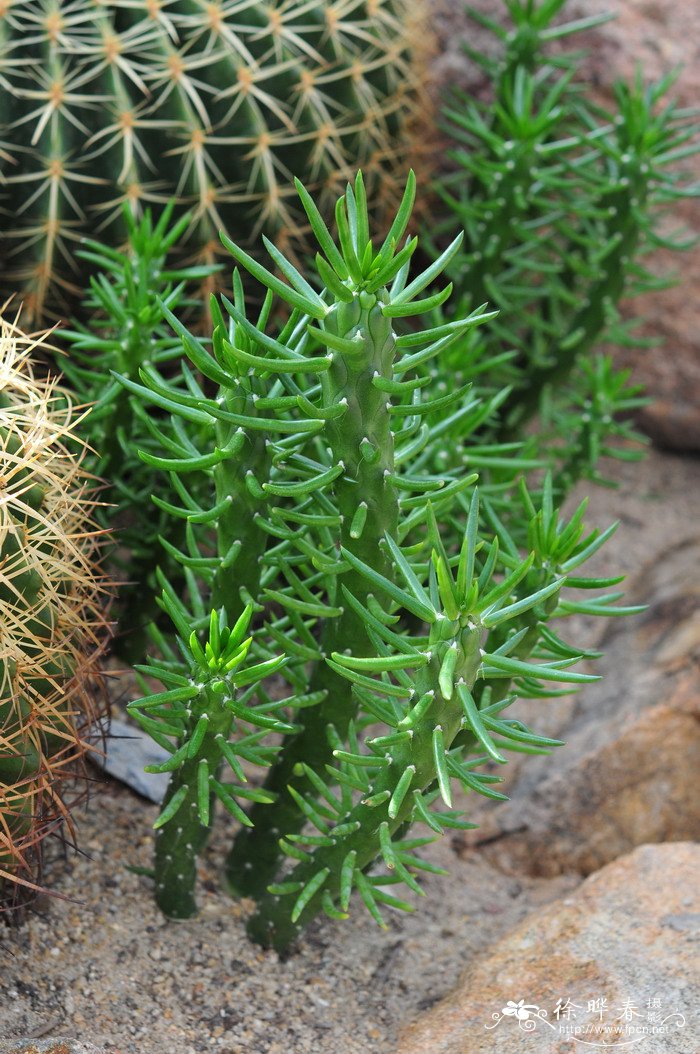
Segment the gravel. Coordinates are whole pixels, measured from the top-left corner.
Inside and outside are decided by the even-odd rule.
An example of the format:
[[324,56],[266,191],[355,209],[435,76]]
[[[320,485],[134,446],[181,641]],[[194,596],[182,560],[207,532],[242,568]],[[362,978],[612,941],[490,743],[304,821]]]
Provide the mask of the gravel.
[[495,871],[476,857],[458,860],[449,842],[432,847],[431,859],[451,868],[450,880],[430,877],[417,915],[388,917],[389,929],[384,933],[358,908],[351,922],[314,924],[297,953],[285,961],[250,944],[243,927],[249,904],[232,902],[218,887],[216,869],[225,849],[225,832],[218,827],[203,866],[199,918],[178,924],[162,919],[150,897],[150,880],[127,870],[128,865],[149,866],[151,837],[147,828],[157,811],[117,784],[107,784],[80,822],[82,857],[72,855],[51,865],[52,883],[69,901],[48,898],[22,929],[3,937],[3,971],[0,980],[1,1038],[52,1033],[75,1036],[124,1054],[197,1054],[210,1049],[226,1054],[358,1054],[389,1050],[396,1030],[407,1018],[432,1004],[455,983],[465,957],[496,938],[527,914],[535,903],[544,903],[576,884],[576,879],[518,881]]

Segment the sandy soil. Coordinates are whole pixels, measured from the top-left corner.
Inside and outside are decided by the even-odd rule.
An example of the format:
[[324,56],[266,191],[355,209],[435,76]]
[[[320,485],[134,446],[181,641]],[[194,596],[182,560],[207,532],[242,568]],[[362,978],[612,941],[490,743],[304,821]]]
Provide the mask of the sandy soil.
[[[33,1035],[71,1035],[125,1054],[197,1054],[210,1049],[226,1054],[360,1054],[390,1052],[397,1030],[450,989],[466,964],[525,915],[576,886],[577,875],[540,881],[503,874],[472,852],[460,858],[449,838],[429,849],[429,857],[450,868],[450,878],[429,876],[415,916],[387,914],[389,931],[379,931],[360,906],[347,923],[318,922],[311,928],[297,953],[285,962],[250,945],[244,933],[245,904],[235,904],[218,889],[216,872],[228,839],[224,821],[217,829],[203,865],[200,918],[179,924],[165,922],[150,899],[149,881],[127,870],[127,865],[149,866],[153,808],[122,786],[108,781],[79,819],[82,853],[50,861],[50,883],[70,900],[46,902],[21,930],[0,936],[0,1038]],[[618,491],[593,490],[589,520],[604,527],[613,518],[622,519],[621,529],[599,561],[602,566],[635,573],[669,541],[696,535],[700,518],[700,461],[652,453],[643,466],[617,466]]]

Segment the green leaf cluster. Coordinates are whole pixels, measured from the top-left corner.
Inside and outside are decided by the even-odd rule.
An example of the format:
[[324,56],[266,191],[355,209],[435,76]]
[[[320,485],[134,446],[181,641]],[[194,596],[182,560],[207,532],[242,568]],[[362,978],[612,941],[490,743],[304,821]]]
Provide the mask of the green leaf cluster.
[[[143,658],[145,626],[159,613],[153,599],[156,587],[153,567],[164,559],[160,536],[177,545],[184,536],[184,526],[150,501],[153,494],[167,500],[172,490],[168,477],[156,477],[137,452],[153,450],[151,413],[114,377],[113,373],[138,381],[139,371],[152,365],[162,370],[179,372],[180,341],[163,319],[163,309],[186,311],[195,303],[189,297],[195,284],[212,277],[217,268],[203,266],[173,267],[168,260],[189,224],[188,215],[173,223],[173,203],[169,204],[155,223],[149,210],[137,221],[127,208],[123,213],[129,241],[123,251],[88,238],[78,254],[94,271],[85,300],[85,322],[60,332],[70,351],[60,365],[78,398],[92,408],[83,423],[83,435],[92,453],[87,460],[95,475],[109,482],[99,514],[102,526],[115,529],[115,548],[111,556],[118,575],[124,579],[115,611],[121,631],[114,643],[121,656],[133,662]],[[168,574],[176,575],[178,565],[171,562]],[[128,561],[120,560],[120,548],[128,552]]]
[[636,336],[635,320],[622,318],[620,301],[669,283],[645,268],[645,256],[658,246],[682,250],[690,244],[681,234],[662,234],[664,216],[681,198],[698,193],[698,187],[685,184],[677,165],[699,149],[697,114],[677,108],[668,98],[674,74],[646,86],[639,70],[633,83],[615,83],[611,109],[595,104],[579,78],[581,51],[552,50],[550,43],[569,39],[609,17],[597,15],[570,22],[559,22],[566,0],[506,0],[508,24],[504,26],[472,9],[469,13],[493,41],[479,50],[466,46],[467,55],[482,71],[489,89],[480,100],[454,89],[447,97],[443,112],[445,130],[452,141],[451,170],[437,184],[443,212],[427,239],[435,256],[457,226],[466,232],[462,246],[447,268],[455,293],[441,315],[446,324],[485,300],[500,313],[492,325],[454,346],[448,360],[457,377],[478,356],[485,365],[484,381],[511,389],[482,438],[520,438],[531,419],[540,414],[539,429],[528,450],[547,459],[562,487],[581,478],[599,479],[600,456],[628,456],[638,436],[622,419],[640,404],[639,391],[596,350],[603,343],[643,348],[650,343]]
[[[408,234],[415,194],[413,175],[387,237],[373,241],[361,173],[336,204],[334,237],[304,186],[296,187],[319,249],[307,276],[267,241],[273,272],[223,235],[227,250],[267,292],[259,312],[249,317],[240,270],[234,272],[232,297],[211,298],[212,342],[200,342],[165,305],[164,314],[182,340],[182,373],[170,378],[153,364],[142,366],[139,380],[120,378],[126,391],[172,416],[172,427],[151,426],[162,452],[140,454],[150,469],[169,473],[179,502],[157,504],[186,527],[184,545],[165,548],[180,565],[187,589],[182,596],[161,574],[162,605],[174,624],[179,652],[156,630],[164,660],[143,669],[165,689],[132,705],[142,724],[171,752],[172,785],[157,824],[156,895],[165,912],[180,917],[194,913],[195,861],[207,834],[215,799],[242,822],[227,863],[228,885],[259,902],[249,930],[255,939],[283,950],[319,910],[335,918],[347,915],[353,890],[380,924],[382,907],[411,908],[392,886],[420,893],[416,873],[431,868],[417,850],[444,830],[469,825],[453,796],[455,788],[499,798],[498,776],[483,768],[511,751],[546,752],[557,744],[504,714],[516,697],[557,696],[592,677],[572,668],[584,655],[550,627],[571,613],[616,614],[618,592],[580,603],[568,591],[617,584],[573,575],[612,532],[585,532],[581,505],[567,521],[557,510],[551,474],[535,495],[514,481],[532,466],[513,442],[481,448],[482,462],[504,475],[476,492],[477,473],[464,470],[464,447],[507,393],[485,393],[469,383],[431,392],[431,383],[463,336],[493,322],[494,313],[477,306],[463,317],[434,326],[429,319],[450,294],[434,284],[460,253],[460,235],[421,273],[410,272],[418,240]],[[239,759],[268,767],[262,792],[248,792]],[[289,310],[282,323],[274,306],[280,299]],[[413,319],[412,328],[398,332],[396,319]],[[413,836],[412,824],[426,825],[428,836]],[[247,647],[254,659],[252,669],[241,662]],[[238,798],[253,801],[244,816]]]

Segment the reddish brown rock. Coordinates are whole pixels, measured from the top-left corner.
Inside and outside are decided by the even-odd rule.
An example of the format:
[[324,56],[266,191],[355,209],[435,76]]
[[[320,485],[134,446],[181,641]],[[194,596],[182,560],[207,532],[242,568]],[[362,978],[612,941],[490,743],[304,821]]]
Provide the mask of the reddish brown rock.
[[700,957],[697,938],[700,927],[700,901],[697,878],[700,867],[700,847],[687,842],[657,846],[644,846],[591,876],[570,896],[525,919],[511,934],[473,960],[453,993],[402,1032],[395,1054],[558,1054],[586,1048],[582,1040],[604,1042],[615,1048],[636,1036],[635,1049],[648,1054],[695,1054],[698,1040],[696,1008],[700,999]]

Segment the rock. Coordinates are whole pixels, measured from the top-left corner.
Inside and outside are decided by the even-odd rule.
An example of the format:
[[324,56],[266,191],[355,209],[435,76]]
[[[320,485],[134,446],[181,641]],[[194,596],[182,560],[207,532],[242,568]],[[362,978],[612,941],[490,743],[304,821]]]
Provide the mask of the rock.
[[[634,380],[643,384],[653,403],[638,412],[637,423],[659,446],[684,451],[700,449],[700,301],[691,293],[700,283],[700,244],[681,254],[660,250],[644,261],[655,274],[678,274],[682,281],[678,286],[634,299],[624,313],[647,319],[639,332],[659,340],[659,346],[648,350],[612,348],[617,364],[632,368]],[[577,36],[576,41],[588,50],[580,69],[593,94],[602,102],[609,102],[611,85],[618,79],[632,80],[639,65],[647,82],[681,68],[680,75],[670,94],[681,107],[694,107],[700,92],[700,64],[696,45],[700,35],[700,4],[665,0],[633,0],[611,7],[609,0],[567,0],[562,17],[566,21],[614,10],[614,20]],[[456,85],[479,97],[484,95],[483,74],[462,52],[463,41],[482,53],[493,50],[493,36],[467,18],[463,5],[449,0],[430,0],[433,15],[432,26],[439,42],[437,55],[432,65],[433,93],[436,99],[446,85]],[[665,233],[684,225],[691,236],[700,236],[700,209],[696,198],[674,204],[673,213],[664,223]],[[505,21],[505,13],[495,12],[493,0],[471,0],[471,5],[493,19]],[[700,154],[681,162],[691,181],[700,179]]]
[[614,622],[605,632],[599,648],[605,655],[596,667],[604,679],[578,695],[568,727],[560,734],[567,744],[548,757],[528,758],[509,789],[510,801],[487,811],[479,829],[462,838],[465,846],[483,843],[484,851],[503,868],[546,876],[574,870],[586,875],[642,843],[694,839],[700,835],[700,802],[695,789],[700,763],[700,541],[684,542],[655,560],[639,574],[626,599],[632,604],[649,603],[646,613]]
[[[33,1039],[29,1038],[4,1041],[0,1040],[0,1054],[107,1054],[103,1047],[98,1048],[89,1043],[84,1043],[78,1040],[62,1038],[58,1039]],[[115,1050],[112,1054],[119,1054]]]
[[166,792],[169,778],[169,773],[144,773],[145,765],[162,764],[170,755],[152,739],[148,734],[132,723],[128,723],[116,717],[111,717],[110,730],[102,750],[91,755],[91,760],[110,776],[124,783],[143,797],[155,803],[161,803]]
[[478,956],[468,968],[455,991],[402,1032],[395,1054],[523,1054],[529,1049],[540,1054],[560,1054],[589,1045],[622,1047],[631,1040],[646,1054],[692,1054],[697,1051],[696,1008],[700,999],[700,957],[697,940],[700,920],[700,900],[697,877],[700,866],[700,847],[689,843],[641,847],[588,878],[573,894],[528,917],[510,934]]

